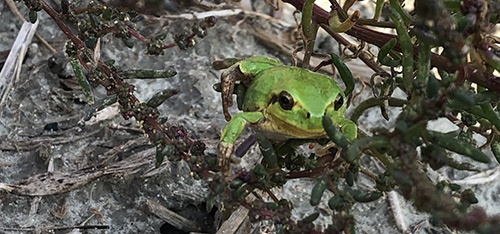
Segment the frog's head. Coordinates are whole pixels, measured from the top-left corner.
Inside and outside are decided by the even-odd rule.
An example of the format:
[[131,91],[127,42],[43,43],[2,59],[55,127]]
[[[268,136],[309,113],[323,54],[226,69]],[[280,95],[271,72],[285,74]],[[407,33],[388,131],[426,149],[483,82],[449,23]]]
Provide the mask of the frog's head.
[[318,138],[326,136],[322,123],[322,116],[327,115],[337,124],[344,119],[346,104],[346,99],[340,87],[329,78],[324,76],[318,77],[319,74],[310,73],[306,76],[300,77],[300,82],[296,83],[292,82],[288,82],[285,84],[280,84],[271,97],[265,112],[266,118],[272,126],[275,132],[279,132],[280,134],[294,138]]

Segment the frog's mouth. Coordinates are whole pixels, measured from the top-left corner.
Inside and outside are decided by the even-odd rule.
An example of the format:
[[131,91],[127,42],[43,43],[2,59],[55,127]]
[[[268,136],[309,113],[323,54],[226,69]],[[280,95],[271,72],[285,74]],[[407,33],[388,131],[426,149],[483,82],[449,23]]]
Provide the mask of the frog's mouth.
[[[291,124],[288,122],[283,120],[277,116],[267,113],[265,117],[264,121],[257,126],[258,130],[264,132],[268,138],[277,140],[284,139],[309,139],[326,138],[327,136],[322,125],[318,128],[301,128]],[[318,120],[321,124],[321,118],[318,118],[317,122]]]

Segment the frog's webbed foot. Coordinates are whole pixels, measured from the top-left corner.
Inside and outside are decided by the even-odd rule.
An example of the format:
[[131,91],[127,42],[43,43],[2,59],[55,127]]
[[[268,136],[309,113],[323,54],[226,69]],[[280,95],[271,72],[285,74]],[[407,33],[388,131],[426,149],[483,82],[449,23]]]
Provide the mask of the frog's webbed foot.
[[224,142],[220,142],[218,146],[217,159],[217,166],[224,174],[228,174],[228,173],[230,169],[230,160],[234,145],[230,143]]
[[234,144],[226,142],[220,142],[218,146],[217,162],[217,166],[225,175],[229,174],[231,163],[239,163],[239,160],[232,157],[233,147],[234,149]]
[[217,166],[226,174],[229,172],[231,160],[232,161],[239,164],[239,158],[232,158],[232,153],[234,148],[234,144],[237,138],[248,124],[256,123],[263,119],[263,114],[260,112],[242,112],[236,114],[233,119],[229,122],[223,130],[221,134],[221,140],[218,146],[217,152],[218,160]]

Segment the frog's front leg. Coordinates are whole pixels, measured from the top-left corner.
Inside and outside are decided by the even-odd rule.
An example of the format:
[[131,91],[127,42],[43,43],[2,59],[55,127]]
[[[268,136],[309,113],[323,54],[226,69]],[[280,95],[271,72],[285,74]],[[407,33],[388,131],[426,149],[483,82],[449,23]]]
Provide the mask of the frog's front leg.
[[243,76],[237,67],[232,67],[232,69],[227,70],[222,73],[221,78],[221,94],[223,109],[224,116],[227,121],[231,120],[231,116],[228,109],[233,105],[233,100],[232,96],[233,94],[236,81],[243,79]]
[[243,130],[248,124],[253,124],[258,122],[263,119],[263,114],[260,112],[242,112],[233,116],[233,117],[226,126],[223,130],[221,136],[221,140],[218,146],[218,166],[223,172],[227,174],[229,172],[232,152],[233,152],[234,144],[236,140]]
[[228,109],[233,105],[233,101],[232,97],[237,80],[238,82],[246,78],[240,71],[239,66],[240,59],[232,58],[227,58],[222,60],[217,60],[212,63],[212,67],[217,70],[228,69],[221,73],[221,78],[220,89],[221,95],[223,108],[223,112],[226,120],[229,121],[231,118],[231,116]]
[[264,70],[281,65],[281,63],[276,60],[265,57],[259,56],[248,58],[243,60],[233,59],[225,59],[222,61],[215,61],[213,64],[214,68],[218,69],[229,68],[221,74],[221,95],[223,107],[223,111],[225,118],[227,121],[231,120],[231,116],[228,109],[233,105],[233,100],[232,95],[233,95],[236,83],[238,81],[245,86],[248,87],[256,74]]

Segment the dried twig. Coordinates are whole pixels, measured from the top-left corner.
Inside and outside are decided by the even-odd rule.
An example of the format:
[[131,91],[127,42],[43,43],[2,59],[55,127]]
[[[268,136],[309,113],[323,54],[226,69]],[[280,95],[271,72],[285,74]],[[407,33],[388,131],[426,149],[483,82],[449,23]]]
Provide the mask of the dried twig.
[[23,196],[43,196],[66,193],[75,190],[103,176],[112,174],[125,173],[134,174],[142,165],[152,165],[154,161],[155,150],[153,147],[134,154],[123,160],[112,165],[99,165],[94,167],[90,167],[76,171],[64,172],[51,172],[43,173],[32,176],[27,179],[16,184],[12,184],[0,183],[0,189],[11,193]]
[[[10,9],[14,15],[24,22],[28,22],[26,20],[21,13],[20,13],[13,0],[5,0]],[[37,33],[35,33],[35,37],[47,48],[49,49],[52,54],[56,54],[57,52],[57,50],[52,47],[46,40]]]
[[147,210],[164,221],[170,224],[180,230],[187,232],[200,232],[201,228],[194,222],[185,218],[174,212],[170,210],[158,203],[147,198],[146,203]]
[[25,55],[27,49],[30,43],[38,25],[38,21],[33,24],[25,22],[22,26],[6,60],[2,70],[0,73],[0,106],[2,106],[8,96],[11,89],[15,81],[15,77],[20,73],[21,65]]
[[98,129],[93,131],[86,134],[80,135],[64,135],[56,137],[48,136],[38,136],[30,139],[17,141],[7,140],[5,136],[0,136],[0,150],[7,151],[26,151],[33,150],[37,148],[42,145],[46,144],[57,145],[64,144],[76,141],[98,134],[103,129]]
[[22,228],[18,228],[0,227],[0,230],[9,231],[41,231],[41,232],[45,231],[47,232],[61,230],[81,229],[83,230],[96,229],[109,229],[109,225],[76,225],[74,226],[68,226],[54,227],[50,227]]

